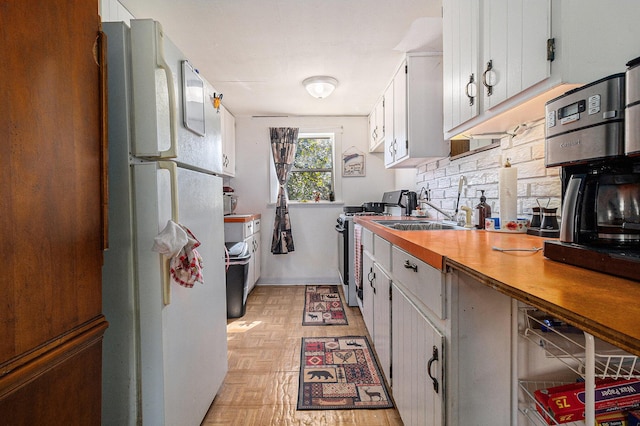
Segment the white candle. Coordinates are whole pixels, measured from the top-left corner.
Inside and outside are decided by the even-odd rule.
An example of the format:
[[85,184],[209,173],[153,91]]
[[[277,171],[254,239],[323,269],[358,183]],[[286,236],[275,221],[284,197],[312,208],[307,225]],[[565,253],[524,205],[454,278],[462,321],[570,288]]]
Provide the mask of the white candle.
[[517,168],[508,166],[500,169],[499,176],[499,205],[500,209],[499,216],[501,229],[508,221],[515,221],[517,218]]

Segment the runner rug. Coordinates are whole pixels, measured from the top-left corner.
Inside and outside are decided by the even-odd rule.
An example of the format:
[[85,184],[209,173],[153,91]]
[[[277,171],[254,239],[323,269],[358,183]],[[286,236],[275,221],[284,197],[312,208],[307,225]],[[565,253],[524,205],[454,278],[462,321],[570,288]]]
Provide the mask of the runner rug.
[[300,379],[297,410],[350,409],[357,409],[361,408],[370,409],[393,407],[379,367],[372,352],[366,336],[346,336],[344,337],[324,337],[302,338]]
[[348,325],[348,323],[344,309],[342,300],[337,285],[306,285],[305,304],[302,323],[303,326],[324,325]]

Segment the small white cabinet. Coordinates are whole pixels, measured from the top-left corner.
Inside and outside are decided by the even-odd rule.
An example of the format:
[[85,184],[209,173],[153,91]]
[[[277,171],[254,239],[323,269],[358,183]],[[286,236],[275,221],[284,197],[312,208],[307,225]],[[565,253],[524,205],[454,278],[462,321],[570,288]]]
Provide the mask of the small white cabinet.
[[384,112],[385,116],[385,167],[390,168],[412,168],[430,158],[439,158],[449,156],[449,143],[443,139],[442,96],[442,56],[424,53],[407,54],[406,59],[398,70],[384,96],[385,102]]
[[225,234],[225,241],[230,242],[244,241],[248,246],[251,256],[248,266],[248,293],[254,288],[261,274],[261,262],[260,217],[252,215],[245,217],[249,220],[239,221],[229,221],[225,220],[224,226]]
[[235,117],[222,105],[220,105],[222,141],[222,164],[223,168],[222,173],[227,176],[231,177],[235,176]]

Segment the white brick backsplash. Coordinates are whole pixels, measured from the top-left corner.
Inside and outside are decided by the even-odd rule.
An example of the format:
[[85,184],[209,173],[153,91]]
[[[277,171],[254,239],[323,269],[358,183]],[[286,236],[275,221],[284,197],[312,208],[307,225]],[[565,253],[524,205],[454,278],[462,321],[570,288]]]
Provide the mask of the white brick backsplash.
[[[480,202],[480,190],[484,190],[487,202],[491,207],[493,216],[498,215],[498,177],[502,159],[510,158],[515,167],[518,167],[518,216],[527,217],[531,215],[531,208],[538,205],[536,199],[540,198],[546,205],[546,199],[550,198],[550,207],[560,207],[561,184],[558,176],[560,168],[544,168],[544,119],[540,121],[528,124],[526,130],[516,136],[507,136],[502,138],[500,148],[490,149],[455,160],[443,159],[424,164],[417,168],[416,191],[428,185],[431,190],[432,202],[448,212],[453,213],[457,197],[459,177],[463,175],[466,180],[461,196],[460,205],[473,208]],[[441,217],[437,212],[430,210],[432,217]]]

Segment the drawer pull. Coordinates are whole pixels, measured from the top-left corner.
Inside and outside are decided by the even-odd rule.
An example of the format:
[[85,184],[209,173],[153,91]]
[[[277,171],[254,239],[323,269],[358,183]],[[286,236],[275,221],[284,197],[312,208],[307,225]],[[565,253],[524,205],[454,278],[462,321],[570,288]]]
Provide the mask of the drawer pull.
[[373,288],[373,281],[375,278],[375,273],[374,273],[372,268],[371,268],[367,276],[367,278],[369,282],[371,287]]
[[404,267],[408,269],[412,269],[415,272],[417,272],[418,266],[417,268],[417,264],[413,264],[408,260],[406,260],[404,264]]
[[428,362],[427,368],[427,372],[431,380],[432,378],[434,391],[439,394],[439,384],[437,379],[432,375],[431,370],[431,369],[433,362],[438,361],[438,348],[435,346],[433,346],[433,353],[432,357]]

